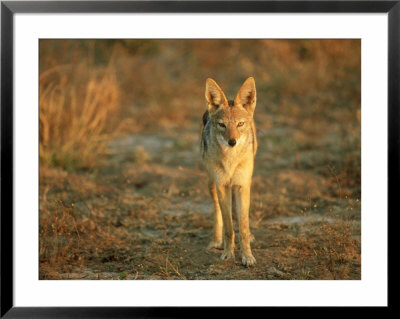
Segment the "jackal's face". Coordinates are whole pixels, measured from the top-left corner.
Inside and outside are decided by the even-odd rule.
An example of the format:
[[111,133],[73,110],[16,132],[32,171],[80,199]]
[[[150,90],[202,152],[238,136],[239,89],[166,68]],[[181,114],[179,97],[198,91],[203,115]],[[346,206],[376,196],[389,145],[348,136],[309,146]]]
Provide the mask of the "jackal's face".
[[237,94],[234,101],[228,101],[225,96],[222,90],[213,79],[207,79],[206,84],[206,100],[208,105],[208,109],[213,130],[215,133],[219,143],[234,148],[244,143],[251,132],[253,120],[253,115],[256,104],[256,91],[254,79],[251,77],[246,80]]

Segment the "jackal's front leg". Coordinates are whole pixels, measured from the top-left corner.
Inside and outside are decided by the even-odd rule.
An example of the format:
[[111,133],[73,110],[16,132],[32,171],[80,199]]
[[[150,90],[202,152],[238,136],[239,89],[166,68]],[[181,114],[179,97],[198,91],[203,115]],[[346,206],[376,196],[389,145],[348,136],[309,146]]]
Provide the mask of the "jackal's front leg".
[[222,260],[230,259],[234,259],[234,235],[232,217],[232,188],[229,186],[217,186],[217,193],[219,202],[221,209],[223,222],[224,236],[224,252],[221,257]]
[[215,183],[211,181],[209,181],[208,185],[210,194],[214,204],[215,214],[215,220],[212,238],[208,246],[208,249],[216,248],[221,250],[223,242],[222,234],[223,226],[222,215],[218,199],[218,197]]
[[251,235],[249,227],[249,217],[250,195],[250,184],[245,186],[234,186],[233,189],[235,201],[236,208],[238,212],[240,240],[240,246],[242,257],[242,264],[248,267],[255,264],[256,260],[252,254],[250,244],[251,239]]

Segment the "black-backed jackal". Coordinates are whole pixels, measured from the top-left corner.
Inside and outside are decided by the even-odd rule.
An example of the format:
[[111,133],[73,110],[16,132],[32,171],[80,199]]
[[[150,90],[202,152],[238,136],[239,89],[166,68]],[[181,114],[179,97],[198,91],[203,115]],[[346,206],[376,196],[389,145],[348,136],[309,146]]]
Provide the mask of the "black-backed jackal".
[[213,235],[209,248],[221,248],[223,243],[224,252],[221,257],[222,260],[234,258],[234,232],[232,220],[232,210],[236,211],[239,224],[240,246],[243,266],[252,266],[256,261],[252,254],[250,244],[252,236],[249,229],[250,190],[255,156],[257,149],[256,131],[253,116],[256,105],[256,90],[254,78],[250,77],[243,84],[233,101],[228,101],[222,90],[214,80],[207,78],[205,95],[208,109],[203,116],[203,127],[201,139],[201,151],[203,160],[209,179],[208,186],[215,208],[215,223]]

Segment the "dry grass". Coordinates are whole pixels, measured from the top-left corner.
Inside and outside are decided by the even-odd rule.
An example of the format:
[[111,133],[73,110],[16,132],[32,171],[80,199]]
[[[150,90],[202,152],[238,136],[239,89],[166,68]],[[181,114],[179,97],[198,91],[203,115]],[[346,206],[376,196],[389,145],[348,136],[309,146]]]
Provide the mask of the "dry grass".
[[104,68],[93,68],[85,61],[75,65],[56,66],[41,72],[39,89],[40,161],[49,165],[62,167],[67,169],[80,168],[94,168],[99,159],[98,157],[104,147],[104,140],[108,138],[115,122],[113,118],[119,113],[121,90],[116,78],[114,67],[112,61]]

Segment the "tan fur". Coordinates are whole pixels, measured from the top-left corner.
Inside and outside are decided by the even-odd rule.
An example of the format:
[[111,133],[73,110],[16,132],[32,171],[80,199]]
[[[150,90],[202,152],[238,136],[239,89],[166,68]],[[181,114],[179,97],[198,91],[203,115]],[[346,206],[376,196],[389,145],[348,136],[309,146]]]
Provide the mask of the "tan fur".
[[[254,79],[250,77],[244,83],[232,103],[227,100],[222,90],[214,80],[207,78],[205,95],[208,109],[203,117],[202,146],[202,156],[209,180],[209,189],[215,208],[215,224],[213,236],[209,248],[220,248],[224,243],[224,251],[220,259],[227,259],[234,258],[234,233],[232,219],[232,209],[236,210],[238,216],[240,240],[240,246],[242,257],[242,263],[246,266],[252,266],[256,261],[252,254],[250,246],[251,235],[249,227],[250,190],[254,159],[257,149],[256,131],[253,116],[256,103],[256,91]],[[224,240],[221,239],[224,232]]]

